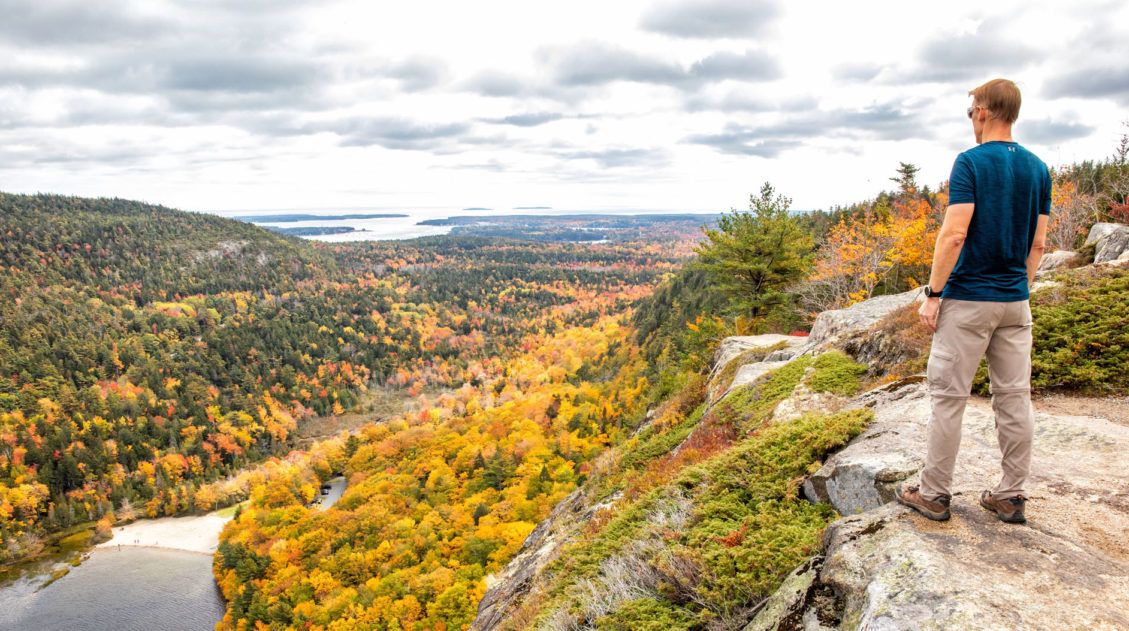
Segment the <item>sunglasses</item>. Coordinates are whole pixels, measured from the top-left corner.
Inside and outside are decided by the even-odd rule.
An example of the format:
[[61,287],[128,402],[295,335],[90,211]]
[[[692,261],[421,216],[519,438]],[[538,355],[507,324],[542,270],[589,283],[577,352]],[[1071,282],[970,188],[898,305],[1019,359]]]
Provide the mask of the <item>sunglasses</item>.
[[967,115],[970,120],[973,116],[973,112],[977,109],[982,109],[985,107],[981,106],[971,106],[967,108]]

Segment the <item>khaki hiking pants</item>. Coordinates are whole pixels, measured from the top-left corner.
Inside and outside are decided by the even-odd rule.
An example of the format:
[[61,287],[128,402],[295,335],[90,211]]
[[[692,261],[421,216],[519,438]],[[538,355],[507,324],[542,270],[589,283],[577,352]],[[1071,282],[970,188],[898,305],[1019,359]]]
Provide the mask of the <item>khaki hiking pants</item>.
[[994,499],[1006,499],[1022,493],[1029,473],[1033,433],[1033,413],[1030,396],[1032,337],[1032,319],[1029,301],[999,302],[942,299],[927,368],[927,376],[931,401],[931,414],[928,426],[928,452],[920,477],[920,493],[928,499],[936,499],[940,495],[951,495],[951,484],[961,436],[962,419],[972,382],[982,357],[987,354],[992,398],[998,442],[1002,453],[1002,478],[992,491]]

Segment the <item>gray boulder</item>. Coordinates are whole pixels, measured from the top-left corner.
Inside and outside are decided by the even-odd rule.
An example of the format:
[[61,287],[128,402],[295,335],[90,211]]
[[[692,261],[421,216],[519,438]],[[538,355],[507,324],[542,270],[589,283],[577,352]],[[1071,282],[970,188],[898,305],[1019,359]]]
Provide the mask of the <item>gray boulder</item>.
[[1129,251],[1129,225],[1113,223],[1098,223],[1093,225],[1085,243],[1088,247],[1092,243],[1095,247],[1095,254],[1094,263],[1100,263],[1117,260],[1124,252]]
[[714,358],[714,372],[720,371],[731,361],[744,352],[756,348],[768,348],[784,342],[788,349],[804,344],[804,338],[779,334],[763,334],[750,336],[732,336],[724,338],[721,342]]
[[1042,257],[1038,268],[1036,274],[1038,276],[1050,271],[1060,269],[1076,267],[1083,264],[1082,256],[1077,252],[1062,250],[1049,253]]
[[783,627],[791,626],[787,621],[800,621],[804,611],[811,599],[813,589],[817,583],[819,572],[822,566],[822,557],[816,556],[794,570],[783,582],[775,593],[759,605],[752,620],[741,631],[777,631]]
[[901,293],[874,297],[846,308],[821,312],[817,317],[807,341],[801,352],[807,352],[826,349],[850,335],[864,331],[895,310],[914,303],[922,294],[920,288]]

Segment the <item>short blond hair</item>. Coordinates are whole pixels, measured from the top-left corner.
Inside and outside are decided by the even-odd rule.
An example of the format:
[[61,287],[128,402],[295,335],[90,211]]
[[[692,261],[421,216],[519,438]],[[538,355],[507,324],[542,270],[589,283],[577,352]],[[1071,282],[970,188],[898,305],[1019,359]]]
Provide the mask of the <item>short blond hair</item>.
[[1014,82],[1000,77],[989,81],[969,91],[969,95],[973,96],[974,104],[979,105],[990,111],[998,118],[1008,123],[1014,123],[1018,117],[1021,103],[1020,90]]

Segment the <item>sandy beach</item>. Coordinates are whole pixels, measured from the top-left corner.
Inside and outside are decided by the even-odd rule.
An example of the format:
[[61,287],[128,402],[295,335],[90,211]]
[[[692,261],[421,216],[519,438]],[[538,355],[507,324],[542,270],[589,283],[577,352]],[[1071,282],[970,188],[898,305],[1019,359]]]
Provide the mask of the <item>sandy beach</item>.
[[[201,516],[168,517],[153,519],[140,519],[124,526],[114,526],[111,540],[97,544],[95,548],[113,548],[125,546],[156,547],[208,554],[214,554],[218,545],[218,539],[223,527],[232,517],[232,510],[223,509]],[[346,478],[338,476],[327,481],[330,487],[326,495],[320,496],[319,510],[324,510],[336,503],[346,489]]]
[[232,518],[213,514],[198,516],[168,517],[156,519],[142,519],[126,525],[113,527],[113,536],[110,540],[97,544],[96,548],[113,548],[117,546],[134,546],[166,548],[207,554],[212,555],[217,548],[219,535],[224,525]]

